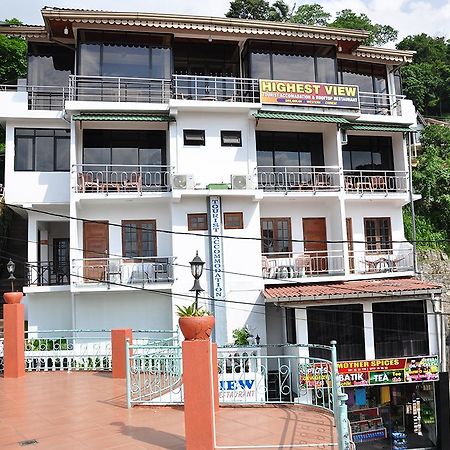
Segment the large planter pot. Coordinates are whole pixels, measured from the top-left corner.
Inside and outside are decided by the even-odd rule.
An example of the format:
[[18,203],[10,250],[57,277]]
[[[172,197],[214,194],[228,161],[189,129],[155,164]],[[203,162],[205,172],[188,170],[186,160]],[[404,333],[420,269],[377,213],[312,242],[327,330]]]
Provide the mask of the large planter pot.
[[3,297],[6,303],[9,304],[18,304],[20,303],[22,298],[23,298],[23,293],[21,292],[5,292],[3,295]]
[[209,340],[211,335],[212,329],[214,328],[215,320],[214,316],[204,316],[200,317],[179,317],[179,325],[184,337],[186,341],[201,340]]

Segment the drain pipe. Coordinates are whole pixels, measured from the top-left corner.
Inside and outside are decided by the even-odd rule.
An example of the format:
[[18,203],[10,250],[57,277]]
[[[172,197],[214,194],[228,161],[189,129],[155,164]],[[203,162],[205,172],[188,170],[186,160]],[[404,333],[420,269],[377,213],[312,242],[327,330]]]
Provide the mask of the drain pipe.
[[409,132],[407,136],[408,160],[408,164],[409,194],[409,199],[411,212],[412,226],[413,260],[413,266],[414,274],[418,274],[417,254],[416,233],[415,211],[414,206],[413,194],[412,171],[412,141],[415,140],[412,132]]

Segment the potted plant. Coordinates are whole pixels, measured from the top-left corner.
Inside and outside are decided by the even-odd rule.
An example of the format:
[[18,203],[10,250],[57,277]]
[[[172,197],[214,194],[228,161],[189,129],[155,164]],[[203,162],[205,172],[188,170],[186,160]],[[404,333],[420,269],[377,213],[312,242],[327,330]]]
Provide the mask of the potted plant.
[[179,317],[179,325],[185,339],[189,341],[196,340],[209,340],[216,319],[203,307],[198,307],[195,301],[194,303],[188,306],[177,306],[177,313]]
[[238,328],[233,330],[232,334],[234,341],[234,345],[239,346],[249,346],[250,344],[250,340],[253,336],[248,328],[248,326],[244,326],[246,327]]

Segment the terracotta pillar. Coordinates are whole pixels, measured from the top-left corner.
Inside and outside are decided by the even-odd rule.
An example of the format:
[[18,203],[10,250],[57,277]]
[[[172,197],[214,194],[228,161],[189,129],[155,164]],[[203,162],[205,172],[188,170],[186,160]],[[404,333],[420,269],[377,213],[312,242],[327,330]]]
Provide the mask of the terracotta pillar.
[[24,348],[25,344],[24,339],[24,305],[19,303],[15,304],[4,304],[4,378],[17,378],[25,375],[25,355]]
[[131,345],[132,343],[132,329],[112,329],[111,332],[112,356],[112,377],[117,378],[126,379],[126,370],[128,359],[126,353],[126,340],[128,339]]
[[217,343],[212,343],[212,364],[213,378],[214,400],[214,407],[215,413],[219,411],[219,394],[218,371],[218,362]]
[[215,446],[214,388],[212,358],[212,346],[210,340],[184,341],[182,345],[183,363],[184,405],[186,450],[214,450]]

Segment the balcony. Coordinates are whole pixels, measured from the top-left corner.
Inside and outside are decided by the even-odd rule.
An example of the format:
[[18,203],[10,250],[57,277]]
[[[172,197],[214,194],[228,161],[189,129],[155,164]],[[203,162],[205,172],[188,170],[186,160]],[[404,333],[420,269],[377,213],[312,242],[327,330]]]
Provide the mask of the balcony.
[[75,286],[85,287],[106,286],[107,288],[144,286],[161,283],[169,283],[174,281],[173,274],[173,264],[176,257],[171,256],[167,257],[147,257],[125,258],[86,258],[73,260],[72,273],[72,279]]
[[72,166],[76,176],[75,192],[80,193],[102,193],[106,194],[123,193],[136,193],[141,194],[151,192],[168,192],[171,188],[171,167],[158,165],[118,165],[80,164]]
[[389,94],[385,93],[381,94],[364,92],[360,92],[359,96],[361,113],[366,114],[395,116],[402,116],[401,103],[406,97],[403,95]]
[[67,264],[61,263],[57,263],[53,261],[26,263],[26,272],[27,286],[61,286],[70,284],[70,266],[68,262]]
[[139,78],[119,77],[91,76],[72,75],[69,80],[68,101],[103,102],[126,102],[149,103],[168,103],[169,99],[171,95],[170,80],[162,79]]
[[340,190],[340,175],[338,167],[314,166],[258,166],[257,170],[258,184],[258,188],[267,191],[272,191],[276,192],[283,191],[290,192],[294,191],[314,193],[319,192],[331,192]]
[[355,170],[344,170],[344,184],[346,192],[350,194],[358,194],[362,195],[367,194],[382,194],[387,195],[391,193],[404,193],[408,192],[408,173],[405,171],[391,171]]
[[262,274],[264,279],[294,279],[324,276],[342,275],[345,273],[344,264],[344,255],[342,250],[328,250],[323,251],[308,251],[300,253],[284,252],[286,253],[266,253],[262,254]]
[[[24,94],[27,104],[27,110],[55,110],[60,111],[64,109],[64,103],[68,95],[68,88],[61,86],[33,86],[18,84],[20,85],[0,85],[0,96],[3,92],[12,96],[11,100],[15,103],[20,103],[23,99],[19,97],[21,93]],[[19,96],[15,100],[13,96],[18,92]]]
[[412,271],[414,266],[414,256],[412,248],[401,248],[391,249],[369,250],[349,250],[349,256],[350,272],[354,274],[394,273]]

